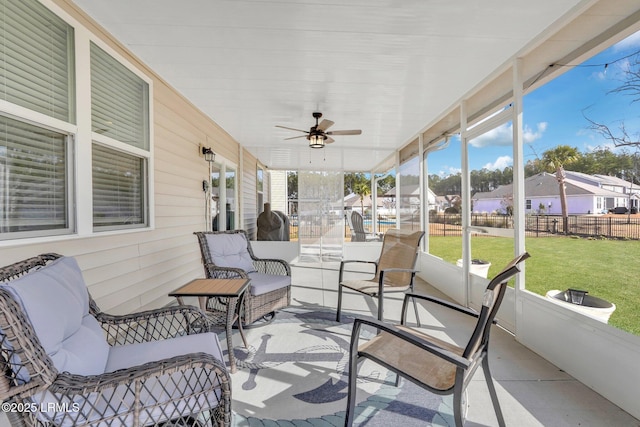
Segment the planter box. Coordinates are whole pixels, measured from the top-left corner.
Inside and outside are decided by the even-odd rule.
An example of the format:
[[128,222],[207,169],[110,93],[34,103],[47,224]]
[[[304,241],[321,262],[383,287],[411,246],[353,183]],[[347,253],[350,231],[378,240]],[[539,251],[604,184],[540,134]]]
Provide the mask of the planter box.
[[600,321],[604,323],[608,323],[609,318],[616,308],[615,304],[609,302],[600,298],[595,297],[588,295],[584,295],[582,304],[575,304],[570,301],[569,297],[565,291],[555,290],[550,290],[546,295],[551,301],[567,308],[581,313]]

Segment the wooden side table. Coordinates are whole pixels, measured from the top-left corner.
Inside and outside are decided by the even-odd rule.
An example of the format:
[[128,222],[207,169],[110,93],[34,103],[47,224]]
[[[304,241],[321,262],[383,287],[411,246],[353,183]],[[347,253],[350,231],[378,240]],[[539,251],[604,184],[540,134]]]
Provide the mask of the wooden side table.
[[200,308],[209,314],[213,313],[207,310],[207,302],[209,298],[216,297],[226,299],[226,306],[224,323],[226,328],[228,353],[231,373],[236,373],[236,367],[235,358],[233,354],[232,333],[233,324],[238,320],[238,330],[246,348],[247,344],[242,327],[242,323],[239,316],[243,301],[244,293],[248,288],[251,279],[195,279],[170,293],[169,296],[176,297],[179,303],[183,305],[183,297],[198,297]]

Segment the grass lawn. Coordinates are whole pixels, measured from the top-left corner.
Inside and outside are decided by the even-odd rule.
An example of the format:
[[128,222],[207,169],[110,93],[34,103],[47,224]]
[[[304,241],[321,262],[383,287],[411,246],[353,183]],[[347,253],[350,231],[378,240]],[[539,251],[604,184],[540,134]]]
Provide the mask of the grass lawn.
[[[525,243],[526,249],[532,256],[527,262],[526,273],[526,289],[543,296],[551,289],[565,290],[571,288],[587,290],[590,295],[613,302],[617,306],[608,323],[636,335],[640,335],[640,241],[606,240],[593,240],[569,237],[546,237],[544,238],[527,238]],[[472,257],[486,259],[492,263],[489,273],[489,277],[497,274],[502,267],[513,258],[513,239],[481,236],[472,238]],[[430,252],[435,255],[454,264],[461,256],[461,237],[452,237],[430,236]]]

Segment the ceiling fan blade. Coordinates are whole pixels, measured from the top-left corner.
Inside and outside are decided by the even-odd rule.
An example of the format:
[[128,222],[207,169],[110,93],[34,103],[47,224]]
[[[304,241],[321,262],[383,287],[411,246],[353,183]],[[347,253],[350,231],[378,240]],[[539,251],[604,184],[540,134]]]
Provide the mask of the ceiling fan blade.
[[334,122],[326,119],[323,119],[318,125],[316,129],[320,130],[325,131],[334,124]]
[[338,130],[336,131],[331,131],[325,133],[328,135],[359,135],[363,132],[360,130]]
[[288,140],[300,138],[305,138],[308,136],[304,135],[299,135],[301,136],[298,136],[286,138],[283,140]]
[[327,144],[330,144],[334,142],[335,140],[333,138],[329,137],[324,141],[326,145]]
[[281,128],[296,131],[307,133],[310,131],[304,130],[293,128],[288,127],[284,126],[277,125],[274,127]]

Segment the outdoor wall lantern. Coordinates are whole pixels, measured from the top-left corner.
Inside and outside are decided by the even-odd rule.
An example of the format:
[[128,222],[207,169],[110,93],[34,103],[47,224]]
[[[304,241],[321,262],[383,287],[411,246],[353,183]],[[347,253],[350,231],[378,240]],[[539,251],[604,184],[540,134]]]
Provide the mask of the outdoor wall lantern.
[[212,150],[211,147],[202,147],[202,153],[204,157],[207,162],[211,163],[215,162],[215,154]]

